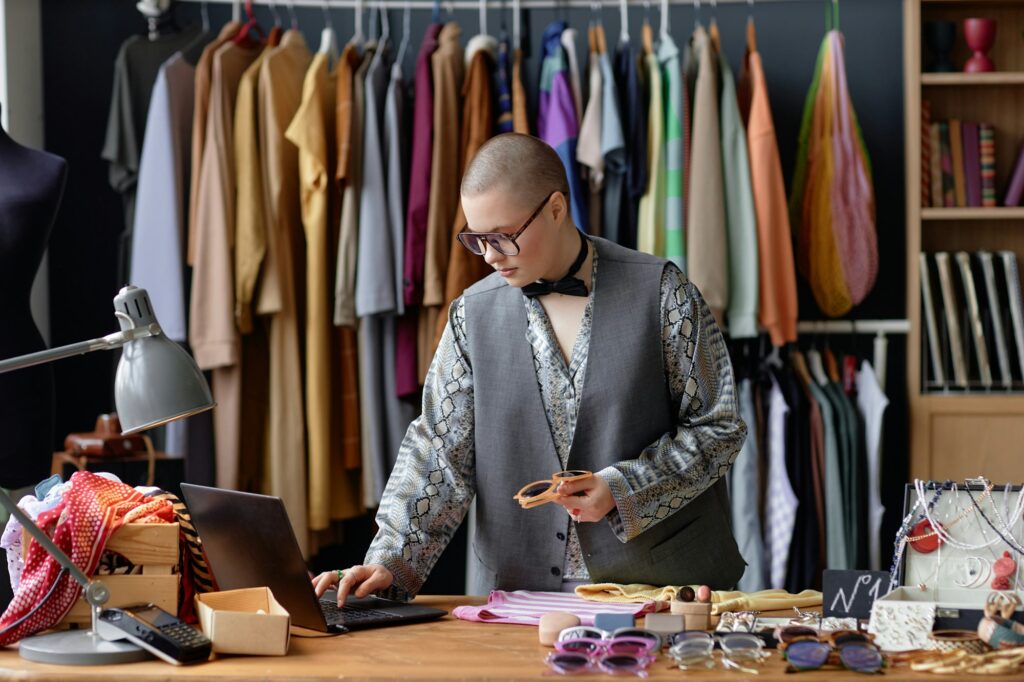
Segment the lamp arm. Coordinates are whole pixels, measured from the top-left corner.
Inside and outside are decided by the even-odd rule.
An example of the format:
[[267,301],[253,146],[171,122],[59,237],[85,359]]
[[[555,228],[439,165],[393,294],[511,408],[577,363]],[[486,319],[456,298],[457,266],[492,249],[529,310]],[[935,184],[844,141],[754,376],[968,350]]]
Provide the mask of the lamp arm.
[[157,323],[121,331],[101,337],[56,348],[46,350],[0,361],[0,373],[42,364],[77,355],[81,355],[98,350],[112,350],[120,347],[133,340],[159,335],[162,331]]

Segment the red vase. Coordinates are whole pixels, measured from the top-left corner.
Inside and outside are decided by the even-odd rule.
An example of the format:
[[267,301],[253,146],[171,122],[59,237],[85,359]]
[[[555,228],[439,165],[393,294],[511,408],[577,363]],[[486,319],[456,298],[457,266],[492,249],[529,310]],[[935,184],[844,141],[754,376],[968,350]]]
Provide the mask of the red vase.
[[985,54],[994,45],[997,25],[995,20],[984,18],[966,18],[964,22],[964,30],[965,40],[969,48],[973,51],[973,55],[964,65],[964,72],[988,72],[995,71],[995,66],[992,60]]

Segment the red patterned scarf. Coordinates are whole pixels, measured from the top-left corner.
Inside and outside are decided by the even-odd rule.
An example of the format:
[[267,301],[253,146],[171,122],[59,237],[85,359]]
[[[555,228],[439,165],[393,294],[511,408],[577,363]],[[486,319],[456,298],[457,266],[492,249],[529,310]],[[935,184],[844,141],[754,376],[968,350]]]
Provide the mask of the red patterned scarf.
[[[38,516],[37,523],[86,575],[93,575],[104,547],[111,534],[124,523],[167,523],[175,521],[171,504],[166,500],[151,500],[127,485],[84,471],[78,471],[70,478],[71,486],[57,507]],[[61,574],[60,564],[36,542],[30,541],[21,582],[13,599],[0,620],[0,646],[11,644],[25,637],[57,625],[66,615],[79,597],[81,588],[68,573]],[[59,577],[60,581],[49,598],[42,603]]]

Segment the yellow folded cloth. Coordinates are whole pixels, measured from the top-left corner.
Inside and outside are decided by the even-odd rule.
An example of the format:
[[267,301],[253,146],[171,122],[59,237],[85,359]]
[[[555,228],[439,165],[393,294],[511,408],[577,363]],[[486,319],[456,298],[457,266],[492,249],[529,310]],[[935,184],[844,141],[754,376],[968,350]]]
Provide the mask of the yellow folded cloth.
[[[754,610],[761,611],[787,610],[793,607],[808,608],[822,606],[822,592],[814,590],[805,590],[797,594],[792,594],[780,589],[771,589],[750,593],[735,591],[712,591],[712,614],[734,611]],[[575,593],[582,598],[590,601],[610,603],[627,603],[651,601],[670,601],[676,597],[681,587],[673,586],[660,587],[642,584],[628,584],[600,583],[575,587]],[[696,590],[698,586],[691,586]]]

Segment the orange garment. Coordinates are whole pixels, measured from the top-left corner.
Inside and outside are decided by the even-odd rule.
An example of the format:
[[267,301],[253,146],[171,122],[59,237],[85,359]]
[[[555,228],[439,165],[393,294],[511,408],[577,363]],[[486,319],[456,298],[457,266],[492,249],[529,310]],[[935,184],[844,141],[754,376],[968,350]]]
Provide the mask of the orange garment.
[[[485,49],[480,49],[472,57],[462,92],[464,105],[461,135],[461,164],[459,170],[460,178],[479,149],[493,134],[494,114],[493,110],[492,75],[494,67],[494,57]],[[474,254],[465,249],[455,236],[465,226],[465,219],[460,200],[452,227],[452,234],[445,290],[445,303],[441,311],[447,311],[454,300],[462,294],[464,290],[483,277],[491,270],[482,257]],[[438,344],[448,320],[447,315],[439,315],[435,328],[434,347]]]
[[517,48],[514,53],[512,72],[512,97],[513,129],[515,133],[530,134],[530,130],[526,95],[521,76],[522,64],[522,51]]
[[239,22],[230,21],[222,28],[217,38],[204,48],[196,65],[192,137],[189,213],[188,226],[187,261],[190,266],[194,264],[195,227],[197,223],[197,207],[201,174],[201,167],[206,138],[206,129],[210,98],[213,56],[217,49],[233,38],[238,33],[240,26]]
[[773,345],[780,346],[797,340],[798,304],[788,210],[780,158],[761,57],[753,41],[753,35],[747,34],[750,38],[742,81],[749,79],[750,87],[749,117],[747,121],[748,151],[758,231],[759,269],[759,295],[758,314],[760,325],[768,331]]

